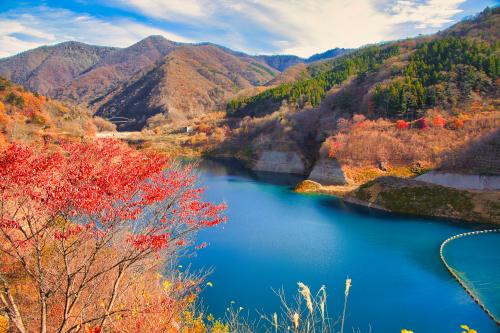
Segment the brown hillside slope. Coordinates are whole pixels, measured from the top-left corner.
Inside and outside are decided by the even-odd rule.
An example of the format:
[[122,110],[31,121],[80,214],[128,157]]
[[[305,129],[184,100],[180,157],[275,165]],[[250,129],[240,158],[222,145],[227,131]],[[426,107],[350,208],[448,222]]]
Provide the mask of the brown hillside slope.
[[162,63],[134,82],[112,94],[107,102],[98,109],[96,114],[105,117],[119,116],[132,119],[128,124],[122,125],[121,129],[138,129],[143,127],[149,117],[159,113],[165,113],[173,121],[184,120],[206,112],[223,109],[228,100],[242,90],[265,84],[276,75],[277,71],[249,56],[236,54],[214,45],[206,44],[204,45],[185,45],[178,48],[169,54]]
[[89,106],[95,109],[99,106],[100,98],[114,90],[133,76],[143,70],[151,67],[169,53],[180,45],[168,40],[161,36],[150,36],[129,47],[123,49],[119,49],[106,55],[103,59],[89,69],[82,73],[67,85],[58,89],[55,93],[55,98],[66,99]]
[[0,75],[12,81],[23,85],[31,91],[35,91],[41,94],[52,96],[54,91],[70,82],[74,79],[81,73],[97,63],[107,55],[115,50],[115,48],[89,45],[77,42],[66,42],[51,46],[45,46],[30,50],[14,56],[0,60]]

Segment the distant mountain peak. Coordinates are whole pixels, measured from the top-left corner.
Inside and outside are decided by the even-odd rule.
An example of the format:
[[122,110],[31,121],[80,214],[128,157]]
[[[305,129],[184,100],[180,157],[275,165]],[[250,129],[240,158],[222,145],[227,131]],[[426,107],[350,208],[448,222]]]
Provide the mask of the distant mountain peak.
[[336,48],[331,49],[321,53],[317,53],[313,55],[306,59],[306,62],[311,62],[332,58],[341,55],[347,52],[351,51],[351,49],[340,48],[336,47]]

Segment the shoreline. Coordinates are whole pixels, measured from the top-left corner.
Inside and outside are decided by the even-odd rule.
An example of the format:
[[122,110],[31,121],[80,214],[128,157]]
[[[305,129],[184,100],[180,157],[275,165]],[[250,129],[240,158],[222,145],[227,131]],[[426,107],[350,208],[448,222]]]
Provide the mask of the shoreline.
[[[478,223],[484,225],[496,226],[500,224],[500,216],[497,212],[489,214],[488,209],[495,205],[490,203],[500,200],[500,191],[480,191],[462,190],[424,182],[418,180],[394,177],[380,177],[359,185],[323,185],[317,182],[307,179],[302,180],[294,186],[293,191],[302,194],[318,194],[338,197],[345,203],[385,212],[410,216],[460,221],[466,223]],[[412,205],[408,205],[400,207],[391,202],[395,209],[379,198],[391,190],[396,190],[406,195]],[[252,172],[258,172],[249,167],[248,163],[234,156],[223,156],[205,155],[198,158],[224,163],[234,163],[238,168],[242,168]],[[429,208],[429,200],[442,199],[444,195],[445,199],[440,206]],[[468,200],[455,202],[456,207],[452,207],[445,200],[453,200],[455,196],[464,197]],[[468,204],[470,209],[462,209],[461,204]],[[410,193],[411,191],[425,189],[425,192]],[[472,211],[479,206],[479,214]],[[490,206],[484,207],[484,202],[489,202]],[[287,173],[278,173],[285,175],[294,175]],[[399,199],[397,194],[394,198]]]

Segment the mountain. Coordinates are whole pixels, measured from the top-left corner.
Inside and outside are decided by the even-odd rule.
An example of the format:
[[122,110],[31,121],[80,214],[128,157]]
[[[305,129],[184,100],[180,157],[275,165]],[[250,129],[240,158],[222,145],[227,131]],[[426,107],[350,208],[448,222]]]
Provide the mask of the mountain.
[[[416,115],[420,111],[434,107],[450,108],[460,106],[469,100],[471,92],[479,92],[491,96],[497,92],[496,82],[498,67],[498,34],[500,29],[499,8],[486,10],[477,16],[459,23],[435,35],[364,47],[333,58],[305,65],[296,65],[281,74],[268,84],[271,88],[258,94],[231,101],[228,110],[232,115],[242,115],[269,114],[277,110],[284,101],[301,109],[305,107],[322,107],[326,100],[330,101],[334,97],[339,100],[331,106],[345,112],[372,113],[372,116],[387,116],[397,118],[410,110]],[[324,54],[335,54],[332,49]],[[339,92],[339,86],[343,91]]]
[[153,114],[164,113],[172,121],[185,120],[205,112],[224,109],[227,102],[236,96],[245,95],[254,88],[295,79],[295,76],[289,77],[295,70],[291,70],[285,75],[279,76],[280,72],[289,68],[314,61],[337,56],[347,51],[343,49],[333,49],[306,59],[291,55],[253,56],[211,43],[187,44],[178,43],[168,40],[161,36],[150,36],[126,48],[116,48],[88,45],[77,42],[66,42],[51,46],[46,46],[24,52],[15,56],[0,60],[0,74],[32,91],[88,108],[100,115],[107,117],[124,117],[129,119],[129,123],[120,125],[120,129],[140,129]]
[[315,54],[308,58],[303,58],[293,55],[260,55],[256,57],[263,61],[270,66],[282,72],[298,64],[308,63],[312,63],[318,61],[329,59],[339,56],[347,52],[351,51],[350,49],[338,48],[334,48],[321,53]]
[[227,101],[241,90],[263,85],[275,76],[279,72],[256,59],[247,55],[229,52],[224,48],[211,44],[201,44],[197,45],[184,45],[177,48],[166,56],[160,63],[145,74],[128,83],[106,98],[108,100],[98,108],[96,114],[107,118],[116,117],[124,117],[131,120],[128,124],[121,125],[120,129],[139,129],[144,126],[148,118],[159,113],[165,113],[172,121],[179,121],[188,119],[206,112],[224,109]]
[[260,59],[270,66],[280,71],[283,71],[297,64],[303,63],[307,60],[294,55],[260,55],[256,58]]
[[148,117],[161,112],[169,115],[171,120],[184,120],[200,113],[224,109],[226,102],[242,90],[263,85],[275,77],[280,72],[257,57],[252,56],[210,43],[192,44],[183,44],[170,41],[160,36],[150,36],[129,47],[123,48],[110,48],[93,46],[75,42],[67,42],[52,46],[38,48],[0,61],[0,74],[11,80],[32,90],[62,100],[88,107],[99,115],[130,118],[130,124],[119,127],[138,129],[145,124]]
[[115,48],[89,45],[77,42],[65,42],[52,46],[44,46],[4,59],[0,59],[0,75],[10,80],[23,85],[30,90],[43,94],[52,95],[55,89],[62,87],[69,83],[77,77],[83,72],[97,63],[107,55],[116,50]]
[[161,36],[150,36],[129,47],[122,49],[117,49],[109,53],[91,67],[82,72],[66,85],[58,87],[54,92],[54,96],[61,99],[68,99],[74,102],[82,103],[92,107],[99,99],[115,89],[120,85],[142,70],[146,69],[154,65],[166,55],[177,48],[180,44],[168,40]]
[[306,59],[305,62],[310,63],[317,61],[333,58],[341,55],[353,50],[349,49],[339,48],[333,48],[335,49],[331,49],[324,52],[315,54]]

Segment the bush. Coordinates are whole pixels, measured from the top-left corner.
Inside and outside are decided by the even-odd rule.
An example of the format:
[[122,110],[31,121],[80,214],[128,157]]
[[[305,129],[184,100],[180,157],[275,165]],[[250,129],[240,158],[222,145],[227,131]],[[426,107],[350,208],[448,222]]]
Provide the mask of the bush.
[[97,128],[97,130],[101,132],[108,131],[116,131],[116,125],[108,121],[103,118],[97,116],[92,118],[93,123]]
[[24,99],[20,96],[14,93],[15,92],[10,92],[6,97],[5,101],[10,104],[14,106],[21,107],[23,107],[24,103]]
[[430,128],[429,123],[427,119],[427,118],[424,117],[417,120],[416,120],[415,124],[416,128],[423,130],[428,129]]
[[433,119],[432,123],[434,127],[438,127],[442,128],[445,127],[446,123],[446,120],[442,117],[438,115],[436,115]]
[[396,128],[401,130],[404,129],[408,129],[409,127],[409,123],[404,120],[398,120],[396,123]]

